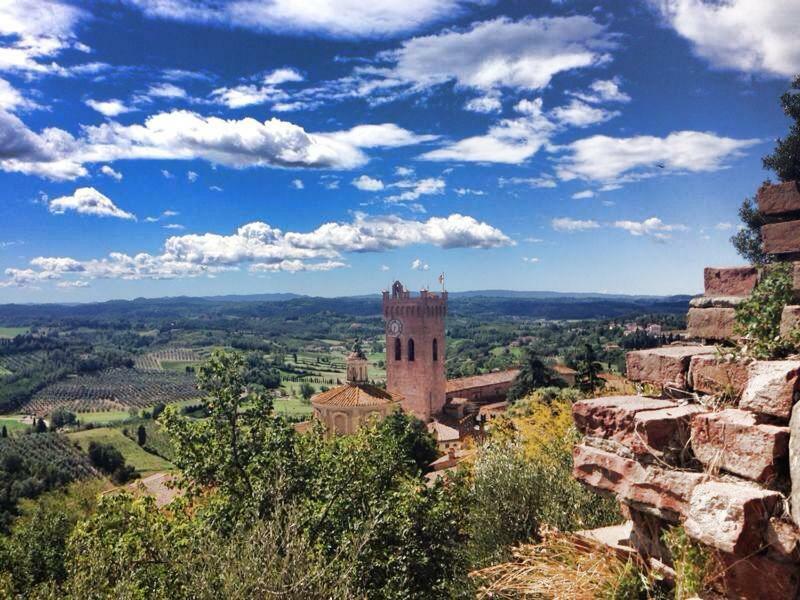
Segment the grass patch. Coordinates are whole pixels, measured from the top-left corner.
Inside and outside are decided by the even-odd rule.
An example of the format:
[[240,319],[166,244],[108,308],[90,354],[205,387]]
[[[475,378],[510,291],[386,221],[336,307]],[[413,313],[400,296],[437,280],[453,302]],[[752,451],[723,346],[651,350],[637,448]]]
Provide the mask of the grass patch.
[[10,339],[16,337],[17,335],[21,335],[25,334],[29,332],[29,327],[0,327],[0,338]]
[[98,412],[82,412],[76,413],[78,420],[82,423],[108,424],[123,421],[132,418],[128,411],[100,411]]
[[0,418],[0,430],[4,425],[9,435],[20,432],[24,431],[30,428],[30,425],[21,422],[20,420],[11,418]]
[[135,442],[124,435],[121,430],[110,428],[98,428],[67,434],[70,441],[77,442],[83,451],[87,452],[91,441],[110,444],[122,453],[127,463],[133,466],[140,475],[146,476],[159,471],[171,470],[175,467],[168,461],[158,456],[149,453],[143,449]]
[[306,415],[311,415],[313,410],[311,405],[307,404],[296,398],[279,398],[274,400],[274,413],[291,416]]
[[186,373],[186,367],[193,367],[196,371],[204,363],[201,361],[194,362],[190,361],[176,361],[160,360],[159,362],[162,369],[168,371]]

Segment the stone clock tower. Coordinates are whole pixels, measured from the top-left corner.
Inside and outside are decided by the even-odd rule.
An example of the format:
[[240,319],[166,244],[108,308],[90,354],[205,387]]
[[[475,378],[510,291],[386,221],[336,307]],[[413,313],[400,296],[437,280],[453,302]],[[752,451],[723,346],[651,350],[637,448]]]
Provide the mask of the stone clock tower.
[[430,421],[433,416],[441,412],[446,396],[445,355],[445,320],[447,304],[447,292],[436,294],[424,290],[414,297],[397,280],[392,286],[391,292],[383,291],[383,314],[386,325],[386,356],[387,390],[403,397],[402,407],[405,411],[412,413],[425,422]]

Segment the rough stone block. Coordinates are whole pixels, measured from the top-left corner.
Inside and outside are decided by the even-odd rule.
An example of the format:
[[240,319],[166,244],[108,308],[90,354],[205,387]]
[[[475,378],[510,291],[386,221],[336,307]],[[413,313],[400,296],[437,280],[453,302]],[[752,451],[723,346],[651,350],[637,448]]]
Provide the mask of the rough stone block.
[[762,186],[759,190],[756,197],[757,199],[758,209],[763,215],[770,216],[796,212],[800,212],[800,183],[796,181],[790,181],[778,184],[767,184]]
[[704,295],[710,297],[723,296],[747,296],[751,293],[758,281],[759,273],[757,268],[750,266],[746,267],[735,267],[727,268],[705,267],[704,272]]
[[719,412],[699,414],[695,416],[692,422],[692,448],[696,457],[708,468],[714,469],[718,468],[754,481],[762,483],[772,481],[781,469],[785,469],[788,456],[789,428],[763,424],[758,424],[756,417],[753,413],[735,409],[728,409]]
[[789,457],[789,464],[791,484],[791,511],[793,519],[796,524],[800,525],[800,402],[793,408],[789,428],[790,426]]
[[732,339],[734,335],[735,308],[690,308],[687,317],[687,330],[688,334],[691,338],[711,340],[723,340]]
[[748,366],[748,382],[744,390],[739,404],[740,408],[785,419],[790,417],[793,404],[800,396],[800,361],[757,361]]
[[768,254],[788,254],[800,252],[800,221],[791,221],[766,224],[761,227],[761,232],[763,247],[764,251]]
[[693,416],[707,411],[706,407],[696,404],[687,404],[681,406],[638,412],[633,419],[633,435],[627,445],[638,455],[650,454],[664,458],[668,463],[673,463],[687,446],[690,438],[690,426]]
[[665,347],[628,352],[626,356],[627,374],[628,380],[686,389],[689,364],[692,357],[696,355],[712,355],[716,352],[713,346],[663,346]]
[[800,327],[800,305],[788,305],[784,307],[781,318],[780,329],[780,335],[785,338],[787,338]]
[[800,590],[800,569],[797,564],[778,561],[759,555],[745,557],[721,553],[718,558],[721,562],[722,586],[721,592],[725,598],[740,600],[781,600],[796,599]]
[[767,525],[781,503],[782,498],[779,493],[743,483],[709,481],[695,486],[691,493],[687,517],[684,523],[685,530],[689,536],[705,544],[726,552],[739,555],[747,555],[765,546]]
[[574,403],[572,407],[573,416],[577,429],[585,435],[611,439],[629,445],[634,432],[634,418],[639,412],[677,407],[673,401],[656,399],[639,396],[613,396],[579,401]]
[[715,356],[698,355],[691,358],[689,372],[689,382],[692,389],[699,392],[710,394],[728,393],[737,398],[740,397],[748,381],[748,371],[747,364],[737,361],[724,360]]
[[747,297],[737,296],[698,296],[690,299],[689,304],[690,308],[736,308],[743,302],[747,300]]
[[577,480],[599,492],[613,493],[621,500],[625,501],[641,510],[646,510],[668,521],[675,523],[687,512],[689,498],[694,488],[708,477],[706,474],[664,469],[650,465],[644,465],[634,460],[584,445],[576,445],[573,449],[573,475]]
[[663,534],[667,524],[657,517],[628,506],[627,511],[629,516],[631,527],[629,543],[641,556],[648,558],[653,557],[663,562],[668,563],[670,559],[669,552],[663,541]]

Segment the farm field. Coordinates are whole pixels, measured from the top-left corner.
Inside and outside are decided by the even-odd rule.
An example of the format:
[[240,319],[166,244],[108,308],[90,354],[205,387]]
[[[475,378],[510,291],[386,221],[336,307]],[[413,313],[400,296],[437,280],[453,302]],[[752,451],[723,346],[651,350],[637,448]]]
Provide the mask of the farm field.
[[0,429],[5,426],[7,431],[9,435],[13,435],[15,433],[24,431],[29,429],[30,425],[22,422],[21,420],[14,418],[0,418]]
[[68,471],[74,478],[81,478],[96,475],[96,471],[91,465],[87,456],[76,449],[67,437],[59,433],[43,433],[37,434],[15,436],[11,438],[0,438],[0,461],[8,453],[12,452],[18,455],[33,459],[40,463],[52,465],[60,470]]
[[128,464],[132,465],[140,475],[145,476],[160,471],[170,470],[175,467],[168,461],[144,450],[134,441],[124,435],[120,429],[104,427],[67,434],[70,441],[78,443],[83,451],[87,453],[90,442],[106,443],[112,445],[120,451]]
[[148,372],[158,372],[166,370],[177,371],[184,371],[187,365],[195,366],[204,360],[209,352],[205,348],[199,351],[188,348],[167,348],[149,353],[137,357],[134,362],[134,367],[138,370]]
[[34,395],[32,399],[21,408],[20,412],[39,415],[46,415],[59,406],[77,413],[106,412],[119,412],[132,408],[141,409],[150,407],[162,402],[166,404],[176,400],[189,400],[200,396],[193,376],[171,373],[142,372],[132,369],[111,369],[96,375],[77,376],[48,386]]
[[0,339],[6,338],[7,339],[13,338],[18,335],[22,335],[29,332],[29,327],[4,327],[0,326]]

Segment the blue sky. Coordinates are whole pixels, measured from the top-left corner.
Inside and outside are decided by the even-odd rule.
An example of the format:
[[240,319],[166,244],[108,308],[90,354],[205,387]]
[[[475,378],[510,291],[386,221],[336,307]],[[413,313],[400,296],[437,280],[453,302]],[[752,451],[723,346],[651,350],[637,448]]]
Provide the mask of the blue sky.
[[759,160],[788,128],[777,100],[800,65],[794,24],[800,22],[800,0],[731,0],[723,3],[694,0],[609,1],[373,0],[126,0],[120,1],[12,0],[0,5],[0,302],[84,301],[120,298],[288,291],[326,296],[372,293],[398,277],[412,287],[435,286],[438,274],[445,271],[449,289],[514,289],[659,294],[700,292],[703,266],[740,263],[727,240],[737,227],[736,207],[768,177]]

